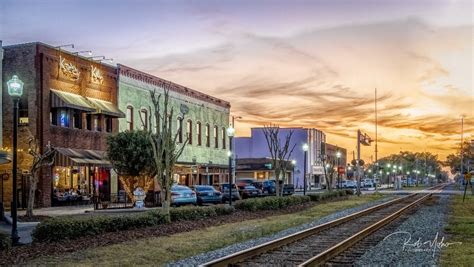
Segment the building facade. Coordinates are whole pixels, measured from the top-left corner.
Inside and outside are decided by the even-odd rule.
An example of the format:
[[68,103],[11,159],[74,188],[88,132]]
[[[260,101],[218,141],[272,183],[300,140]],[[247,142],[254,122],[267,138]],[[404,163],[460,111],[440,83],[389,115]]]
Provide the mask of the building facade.
[[[107,197],[118,190],[117,179],[109,163],[105,158],[106,137],[118,131],[118,118],[126,115],[117,108],[117,73],[116,68],[45,44],[37,42],[4,47],[2,92],[3,144],[7,149],[11,149],[12,131],[12,102],[6,90],[6,80],[16,74],[24,83],[24,93],[20,100],[19,119],[18,152],[20,173],[27,175],[32,160],[28,152],[28,141],[31,137],[36,138],[41,153],[49,143],[57,149],[54,166],[42,169],[38,187],[38,205],[45,207],[58,204],[63,201],[81,198],[89,198],[94,194]],[[27,192],[23,182],[20,191]]]
[[[177,141],[182,143],[187,139],[189,140],[176,165],[175,182],[185,185],[206,184],[218,184],[228,181],[228,138],[226,133],[229,123],[230,104],[222,100],[129,67],[118,64],[119,78],[119,107],[127,115],[119,120],[119,131],[149,129],[155,130],[156,125],[147,125],[151,123],[146,119],[152,114],[151,122],[155,123],[154,108],[151,99],[150,92],[154,91],[159,94],[164,94],[164,88],[169,89],[169,104],[173,110],[174,118],[170,118],[173,128],[180,133]],[[164,96],[159,100],[163,102]],[[183,117],[182,111],[186,113]]]
[[[238,179],[247,178],[251,178],[260,181],[272,179],[275,179],[275,175],[274,168],[272,168],[272,158],[239,158],[236,162],[236,174],[235,178]],[[294,178],[294,173],[295,167],[291,161],[286,161],[281,163],[286,165],[286,170],[285,175],[280,176],[283,178],[284,176],[283,182],[286,184],[293,184]]]
[[[324,171],[321,156],[323,145],[326,141],[326,137],[323,131],[312,128],[280,128],[279,134],[280,141],[284,142],[286,135],[293,131],[290,147],[296,146],[289,160],[295,160],[294,179],[293,185],[297,188],[303,188],[304,182],[304,169],[305,171],[303,144],[308,144],[309,149],[307,153],[306,170],[306,182],[307,186],[319,187],[323,180]],[[263,128],[251,128],[251,137],[241,137],[235,138],[236,158],[258,158],[271,157],[266,141]]]

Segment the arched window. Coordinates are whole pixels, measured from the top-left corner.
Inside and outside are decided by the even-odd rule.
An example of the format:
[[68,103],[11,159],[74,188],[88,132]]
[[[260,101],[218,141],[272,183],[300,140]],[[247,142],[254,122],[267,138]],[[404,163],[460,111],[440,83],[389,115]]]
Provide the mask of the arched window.
[[218,127],[216,126],[214,126],[214,140],[215,148],[218,148],[219,147],[218,140],[219,140],[218,135]]
[[202,129],[201,122],[197,122],[196,126],[197,134],[197,145],[200,146],[202,145],[202,135],[201,137],[202,133]]
[[223,127],[221,132],[222,136],[222,149],[226,149],[226,129],[227,128]]
[[141,109],[140,112],[140,116],[142,124],[142,130],[147,130],[148,128],[148,111],[145,109]]
[[127,106],[126,115],[126,119],[127,127],[129,131],[132,131],[134,126],[133,115],[133,107],[131,106]]
[[187,122],[187,134],[188,142],[191,146],[193,142],[192,126],[192,122],[193,121],[189,120]]
[[182,129],[183,129],[182,125],[183,119],[180,117],[178,117],[177,120],[177,128],[178,138],[178,142],[181,143],[183,142],[183,136],[182,132],[183,133]]
[[210,125],[208,124],[206,124],[206,128],[205,132],[206,138],[206,147],[210,147]]

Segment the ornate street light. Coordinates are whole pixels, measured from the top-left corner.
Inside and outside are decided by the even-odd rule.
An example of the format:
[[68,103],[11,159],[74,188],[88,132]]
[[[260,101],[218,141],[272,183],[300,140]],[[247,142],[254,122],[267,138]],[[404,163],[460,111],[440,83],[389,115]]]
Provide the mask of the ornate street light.
[[294,176],[296,164],[296,160],[293,159],[291,162],[293,169],[292,171],[293,185],[295,185],[295,176]]
[[337,164],[337,174],[338,184],[338,188],[341,189],[342,185],[341,177],[339,172],[340,160],[341,156],[341,152],[339,151],[336,152]]
[[303,191],[304,195],[306,195],[307,179],[307,152],[309,148],[308,144],[306,143],[305,142],[302,146],[302,150],[304,151],[304,184]]
[[17,75],[13,75],[12,79],[7,82],[8,93],[11,97],[13,101],[13,135],[12,137],[13,141],[12,147],[13,151],[12,166],[12,193],[12,199],[13,197],[11,213],[12,217],[12,230],[11,235],[12,245],[18,244],[20,238],[18,234],[17,227],[17,168],[17,143],[18,121],[18,111],[19,101],[23,93],[23,87],[24,83],[19,79]]
[[229,160],[229,164],[228,169],[229,173],[228,178],[229,176],[229,204],[231,207],[232,203],[232,188],[232,172],[233,148],[233,138],[235,134],[235,129],[231,126],[230,125],[227,129],[227,135],[229,139],[229,150],[228,154]]

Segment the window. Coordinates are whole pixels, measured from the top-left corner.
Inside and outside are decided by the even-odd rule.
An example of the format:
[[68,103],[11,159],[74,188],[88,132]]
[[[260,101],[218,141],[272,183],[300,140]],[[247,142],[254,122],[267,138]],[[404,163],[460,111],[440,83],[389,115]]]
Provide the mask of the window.
[[192,144],[193,139],[192,130],[192,122],[193,121],[189,120],[187,122],[187,134],[188,142],[191,146]]
[[206,138],[206,147],[210,147],[210,128],[209,124],[206,124],[206,128],[205,132]]
[[213,129],[214,135],[214,140],[215,148],[218,148],[219,147],[218,142],[219,138],[218,140],[218,127],[216,126],[214,126],[214,131]]
[[73,124],[74,128],[78,129],[82,129],[82,113],[78,110],[74,110],[73,113]]
[[133,107],[131,106],[127,106],[126,115],[126,117],[127,127],[129,131],[132,131],[134,126],[133,115]]
[[61,109],[59,113],[59,126],[64,127],[69,127],[69,112],[67,110]]
[[93,127],[94,131],[101,131],[101,120],[102,122],[100,115],[93,115]]
[[50,113],[50,121],[52,125],[58,125],[58,110],[56,109],[52,109]]
[[222,128],[222,133],[221,131],[222,137],[222,149],[226,149],[226,128]]
[[140,112],[140,116],[142,124],[142,130],[147,130],[148,128],[148,113],[146,109],[141,109]]
[[197,122],[196,126],[197,128],[197,145],[200,146],[202,145],[201,134],[202,136],[202,129],[201,122]]
[[178,142],[181,143],[183,142],[182,125],[182,123],[183,119],[179,117],[177,119],[177,128],[178,138]]
[[86,126],[87,130],[92,130],[92,116],[91,114],[87,114],[86,117]]
[[108,116],[105,117],[105,122],[106,132],[112,132],[112,118]]

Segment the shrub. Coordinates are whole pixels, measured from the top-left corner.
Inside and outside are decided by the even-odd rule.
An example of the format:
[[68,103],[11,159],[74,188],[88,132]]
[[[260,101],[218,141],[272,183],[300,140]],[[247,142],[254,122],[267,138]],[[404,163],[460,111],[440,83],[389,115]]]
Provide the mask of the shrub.
[[[159,210],[155,210],[131,215],[113,216],[101,215],[77,217],[59,217],[48,219],[38,224],[32,234],[34,242],[44,242],[57,241],[65,239],[74,239],[79,237],[96,235],[108,232],[112,232],[160,225],[168,222],[167,217]],[[171,221],[195,220],[218,216],[232,213],[235,208],[223,205],[200,207],[192,207],[174,208],[170,209],[170,217]]]
[[217,206],[195,207],[185,207],[173,209],[170,210],[170,215],[171,221],[195,220],[203,219],[207,218],[214,217],[221,215],[231,214],[234,210],[234,208],[227,205],[215,205]]
[[282,197],[272,196],[267,197],[259,198],[254,198],[242,200],[236,202],[235,207],[237,209],[250,211],[265,210],[276,210],[308,202],[310,201],[310,197],[306,196],[286,196]]
[[1,232],[0,233],[0,251],[9,249],[11,244],[11,240],[9,235],[5,233]]
[[344,189],[346,190],[341,190],[326,192],[318,194],[308,194],[309,198],[310,196],[311,201],[317,202],[319,201],[332,199],[342,197],[348,195],[353,195],[353,191],[350,189]]

